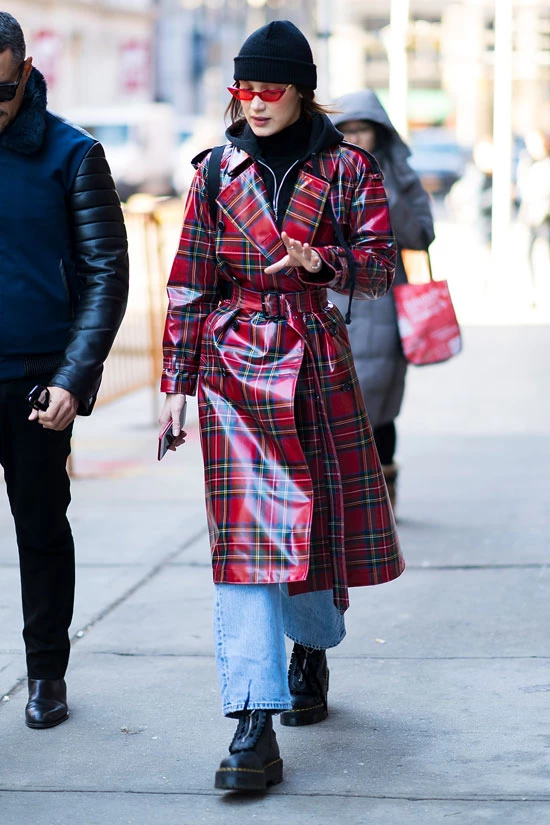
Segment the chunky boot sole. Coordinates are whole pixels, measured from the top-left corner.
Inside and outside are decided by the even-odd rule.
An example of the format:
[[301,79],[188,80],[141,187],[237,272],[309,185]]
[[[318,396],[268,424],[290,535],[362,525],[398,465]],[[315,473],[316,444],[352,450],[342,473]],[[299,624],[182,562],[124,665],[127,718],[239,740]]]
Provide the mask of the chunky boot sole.
[[[279,716],[281,725],[292,727],[305,726],[315,724],[325,720],[328,716],[328,710],[326,702],[318,701],[320,697],[317,697],[317,702],[306,708],[295,708],[288,710],[282,711]],[[327,671],[324,691],[325,701],[328,696],[329,684],[329,672]],[[311,700],[315,701],[313,696]]]
[[268,786],[281,783],[283,780],[283,760],[280,758],[265,766],[264,770],[257,770],[242,768],[221,768],[217,770],[215,778],[215,789],[249,792],[257,792],[265,791]]
[[52,721],[46,722],[33,722],[25,719],[26,726],[32,729],[46,729],[54,727],[64,722],[69,718],[70,714],[68,711],[67,714],[60,718]]
[[283,711],[280,715],[280,725],[293,727],[310,725],[318,723],[324,720],[328,717],[328,712],[324,704],[320,704],[309,708]]

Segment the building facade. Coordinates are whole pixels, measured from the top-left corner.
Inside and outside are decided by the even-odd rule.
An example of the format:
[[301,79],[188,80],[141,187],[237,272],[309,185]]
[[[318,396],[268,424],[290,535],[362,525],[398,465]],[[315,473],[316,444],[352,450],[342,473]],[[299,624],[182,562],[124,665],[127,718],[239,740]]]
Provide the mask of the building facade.
[[34,64],[45,76],[48,84],[50,108],[59,112],[83,105],[107,106],[152,100],[154,90],[153,66],[154,30],[154,3],[150,0],[28,0],[11,0],[9,11],[21,22],[27,43],[27,54],[32,56]]
[[[495,30],[495,9],[497,0],[408,0],[409,18],[405,40],[408,93],[408,118],[411,125],[446,124],[454,128],[461,143],[469,146],[492,132]],[[391,11],[399,6],[398,0],[381,0],[371,3],[360,0],[349,0],[345,3],[324,0],[324,6],[330,6],[331,26],[331,96],[335,97],[348,91],[369,86],[380,92],[383,98],[388,89],[391,61],[395,56],[390,27]],[[510,50],[512,69],[512,112],[514,133],[520,134],[534,128],[550,129],[550,6],[546,0],[512,0],[513,23]]]
[[173,104],[183,123],[197,117],[211,117],[218,120],[222,117],[228,101],[226,86],[233,82],[233,60],[246,36],[255,29],[275,19],[291,19],[310,38],[314,36],[315,0],[158,0],[157,9],[156,98]]

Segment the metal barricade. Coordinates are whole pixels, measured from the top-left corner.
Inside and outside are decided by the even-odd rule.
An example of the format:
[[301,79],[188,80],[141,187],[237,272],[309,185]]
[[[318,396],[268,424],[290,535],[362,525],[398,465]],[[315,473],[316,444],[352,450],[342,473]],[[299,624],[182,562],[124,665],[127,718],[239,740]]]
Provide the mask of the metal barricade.
[[[97,404],[105,404],[133,391],[149,386],[153,389],[154,399],[158,396],[162,362],[162,338],[166,309],[166,282],[178,244],[184,204],[180,199],[164,198],[155,198],[145,195],[136,195],[123,206],[129,242],[130,270],[130,286],[128,306],[126,314],[106,364]],[[155,412],[157,402],[153,399],[153,416]]]

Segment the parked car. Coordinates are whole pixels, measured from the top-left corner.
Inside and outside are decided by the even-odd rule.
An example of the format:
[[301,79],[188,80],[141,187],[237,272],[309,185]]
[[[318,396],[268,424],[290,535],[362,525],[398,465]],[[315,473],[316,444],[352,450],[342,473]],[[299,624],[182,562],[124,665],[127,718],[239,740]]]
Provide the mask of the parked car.
[[172,194],[172,176],[177,144],[175,116],[171,106],[163,103],[140,103],[123,106],[100,107],[94,106],[74,108],[61,113],[65,118],[83,128],[102,143],[120,196],[123,201],[136,192],[144,192],[154,195]]
[[409,143],[412,154],[410,160],[410,164],[419,175],[425,189],[430,193],[442,195],[447,194],[452,185],[461,177],[464,172],[469,155],[468,151],[457,142],[453,132],[447,129],[437,127],[414,130],[409,137]]

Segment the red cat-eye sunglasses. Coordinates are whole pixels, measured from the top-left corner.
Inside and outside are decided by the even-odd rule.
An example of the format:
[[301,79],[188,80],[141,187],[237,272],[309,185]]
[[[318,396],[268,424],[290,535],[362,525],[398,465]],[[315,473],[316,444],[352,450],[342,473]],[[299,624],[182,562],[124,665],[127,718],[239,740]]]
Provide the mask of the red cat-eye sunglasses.
[[261,91],[255,91],[248,89],[231,86],[232,87],[227,87],[228,91],[237,99],[240,101],[251,101],[256,95],[264,102],[276,102],[280,100],[286,92],[293,84],[289,84],[283,89],[268,89]]

